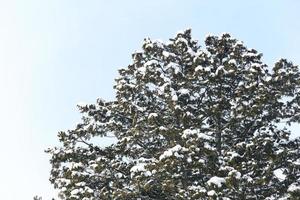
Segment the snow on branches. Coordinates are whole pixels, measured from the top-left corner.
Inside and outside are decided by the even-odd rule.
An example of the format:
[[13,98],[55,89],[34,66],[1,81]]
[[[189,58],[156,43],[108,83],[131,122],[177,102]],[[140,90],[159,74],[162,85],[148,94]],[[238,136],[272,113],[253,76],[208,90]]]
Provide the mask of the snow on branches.
[[[58,133],[62,145],[48,150],[52,157],[51,181],[60,191],[60,196],[64,199],[140,199],[144,200],[167,199],[218,199],[222,200],[235,199],[297,199],[300,194],[300,158],[299,139],[289,140],[288,125],[293,122],[299,123],[300,109],[300,95],[299,90],[300,76],[298,67],[284,59],[279,60],[272,69],[261,61],[262,54],[253,49],[249,49],[241,42],[233,38],[227,33],[217,36],[208,35],[202,48],[191,36],[191,29],[180,32],[166,43],[158,40],[145,39],[142,50],[133,54],[132,64],[120,70],[115,86],[116,96],[114,101],[106,102],[100,99],[94,104],[78,106],[83,116],[82,121],[73,130]],[[116,137],[116,143],[106,147],[101,146],[101,139],[108,137]]]

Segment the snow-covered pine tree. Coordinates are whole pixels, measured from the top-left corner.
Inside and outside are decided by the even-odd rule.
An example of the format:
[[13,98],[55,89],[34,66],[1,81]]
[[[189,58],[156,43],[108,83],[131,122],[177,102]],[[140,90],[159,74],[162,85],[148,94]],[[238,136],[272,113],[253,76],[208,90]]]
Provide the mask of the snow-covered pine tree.
[[[192,200],[201,199],[236,200],[266,199],[270,200],[281,199],[300,199],[300,158],[299,139],[290,139],[289,124],[300,122],[300,75],[298,67],[284,59],[279,60],[272,69],[261,61],[262,55],[255,50],[246,48],[243,43],[233,38],[227,33],[217,36],[206,36],[205,47],[201,48],[191,36],[191,30],[184,30],[166,43],[145,39],[141,52],[134,53],[132,63],[126,68],[119,70],[120,76],[115,80],[116,100],[107,102],[99,98],[95,104],[78,106],[83,116],[81,121],[75,129],[59,133],[58,137],[62,145],[48,150],[52,157],[51,181],[60,191],[61,198],[86,200],[91,199],[114,200]],[[105,148],[97,145],[107,136],[114,136],[117,142]]]

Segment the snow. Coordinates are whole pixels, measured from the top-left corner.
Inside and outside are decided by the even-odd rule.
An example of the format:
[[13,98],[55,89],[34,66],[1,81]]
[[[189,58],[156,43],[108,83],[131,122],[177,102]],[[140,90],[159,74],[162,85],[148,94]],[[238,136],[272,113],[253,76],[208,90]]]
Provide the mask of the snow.
[[234,159],[236,157],[241,157],[238,153],[229,151],[229,152],[226,153],[229,155],[230,155],[230,160]]
[[218,67],[215,73],[218,74],[219,74],[220,71],[224,71],[225,73],[224,66],[222,65]]
[[71,182],[69,179],[61,178],[59,178],[58,181],[66,185],[69,185]]
[[164,44],[163,40],[159,39],[155,39],[154,41],[153,39],[153,42],[156,46],[160,48],[164,48],[163,42]]
[[111,111],[107,111],[106,113],[106,117],[110,117],[111,115]]
[[177,145],[165,151],[164,152],[159,158],[159,160],[162,160],[172,156],[173,155],[177,157],[181,157],[178,153],[179,151],[184,150],[186,149],[184,148],[180,145]]
[[179,38],[174,42],[177,44],[180,42],[183,43],[188,46],[188,41],[184,38],[181,37]]
[[148,115],[148,119],[154,118],[158,117],[158,114],[156,113],[151,113]]
[[300,166],[300,159],[298,159],[292,163],[295,165]]
[[197,134],[198,131],[196,130],[187,129],[183,131],[183,135],[182,136],[183,138],[187,138],[191,135]]
[[153,83],[149,83],[145,84],[146,88],[150,91],[154,92],[156,90],[157,86]]
[[149,60],[151,61],[147,61],[144,65],[145,67],[148,66],[158,65],[159,64],[157,60]]
[[228,74],[231,74],[235,72],[235,70],[231,69],[229,71],[228,69]]
[[243,175],[243,177],[242,178],[246,180],[248,180],[246,181],[250,183],[253,182],[253,178],[251,176],[247,175]]
[[189,129],[185,129],[183,132],[182,137],[185,138],[192,137],[190,136],[195,135],[200,139],[206,140],[210,140],[214,139],[212,137],[200,132],[198,129],[193,130]]
[[165,151],[159,158],[159,160],[161,160],[169,157],[173,155],[173,152],[169,150],[167,151]]
[[157,91],[161,94],[163,94],[165,90],[165,88],[169,85],[168,81],[169,82],[170,81],[164,78],[166,77],[161,77],[163,78],[165,82],[168,82],[163,84],[163,85],[158,88],[159,90]]
[[203,71],[203,67],[199,65],[199,67],[198,65],[195,69],[195,72],[199,71]]
[[284,150],[283,149],[279,149],[274,152],[278,155],[284,152]]
[[160,131],[164,131],[168,130],[166,127],[162,126],[160,126],[159,129]]
[[74,169],[84,167],[83,163],[79,162],[79,163],[72,162],[74,163],[71,163],[71,169]]
[[183,88],[178,91],[178,92],[183,95],[185,94],[189,94],[189,90],[184,88]]
[[274,170],[273,173],[278,180],[280,181],[284,181],[286,179],[286,175],[284,173],[284,168],[281,168]]
[[147,171],[145,169],[146,163],[138,163],[130,169],[130,172],[140,172]]
[[209,186],[214,185],[218,187],[218,188],[222,187],[222,184],[226,182],[224,178],[215,176],[211,178],[207,181],[207,183]]
[[166,51],[163,51],[162,53],[164,57],[169,57],[170,55],[170,53]]
[[210,143],[205,142],[204,144],[204,148],[209,150],[214,151],[217,149],[209,144]]
[[198,138],[200,138],[206,140],[211,140],[214,138],[203,133],[199,133],[197,134]]
[[120,178],[124,177],[123,176],[123,174],[121,173],[117,173],[116,172],[115,177]]
[[[121,78],[117,80],[117,99],[103,106],[99,102],[86,119],[83,128],[93,125],[97,126],[95,130],[83,132],[75,130],[74,137],[92,137],[99,132],[117,133],[119,139],[119,143],[103,150],[109,154],[104,156],[96,151],[89,151],[88,146],[82,152],[90,162],[74,163],[71,158],[65,162],[71,166],[60,165],[59,176],[64,177],[70,177],[68,174],[71,168],[71,175],[78,175],[74,181],[55,178],[55,182],[61,188],[65,188],[68,195],[82,195],[88,188],[82,180],[94,177],[100,182],[108,177],[112,177],[110,184],[120,181],[120,187],[130,188],[134,192],[139,192],[135,176],[145,176],[141,179],[143,183],[154,184],[153,178],[162,175],[166,175],[166,180],[171,181],[179,179],[188,171],[187,175],[191,175],[191,179],[196,180],[186,185],[180,182],[175,192],[183,191],[182,198],[197,198],[196,195],[204,195],[208,198],[214,198],[230,199],[223,196],[244,190],[247,185],[252,185],[254,190],[260,192],[261,188],[254,184],[257,180],[256,165],[257,159],[251,155],[266,144],[269,129],[263,131],[259,129],[244,137],[240,132],[244,130],[248,122],[255,122],[253,126],[257,125],[272,107],[266,109],[262,107],[258,119],[252,113],[248,114],[247,109],[253,106],[259,107],[268,90],[268,82],[272,80],[273,72],[261,74],[259,81],[260,87],[253,88],[254,94],[243,92],[243,88],[252,86],[256,83],[249,71],[265,70],[263,65],[253,63],[250,59],[242,59],[239,52],[247,50],[243,48],[228,48],[229,55],[220,60],[214,51],[219,49],[213,44],[202,51],[193,52],[198,49],[187,36],[185,40],[179,35],[168,48],[160,42],[154,43],[149,40],[147,45],[156,48],[149,52],[145,48],[140,63],[135,62],[127,69],[120,71]],[[273,164],[268,154],[261,154],[262,165],[260,174],[271,174],[271,180],[267,180],[266,185],[271,188],[279,186],[288,177],[283,173],[290,166],[296,169],[300,164],[300,158],[291,157],[299,152],[291,152],[288,148],[281,148],[281,131],[278,135],[280,141],[275,143],[274,149],[278,147],[275,156],[282,157],[282,149],[288,156],[284,158],[280,169],[272,168]],[[216,125],[220,120],[211,109],[217,108],[222,98],[232,106],[219,111],[225,120],[220,122],[222,134],[225,138],[221,155],[217,152],[215,139]],[[58,150],[53,149],[55,156],[61,157],[75,152],[76,143]],[[225,187],[227,180],[237,181],[242,178],[242,183],[235,187]],[[290,182],[289,192],[300,190],[299,183]],[[136,126],[131,125],[132,112],[138,112],[138,120]],[[210,162],[216,162],[219,168],[205,170],[210,167]],[[98,119],[98,113],[93,110],[103,113],[108,119]],[[231,161],[242,156],[245,160],[237,163]],[[106,167],[112,164],[114,173],[107,167],[102,169],[101,164]],[[244,56],[256,55],[249,50]],[[163,117],[156,123],[150,123],[158,117]],[[227,135],[233,136],[231,141],[226,141]],[[230,72],[234,73],[230,76],[219,76]],[[211,79],[208,75],[214,76],[219,75],[217,79]],[[111,157],[109,153],[112,149],[116,153]],[[234,125],[230,125],[231,119],[235,120]],[[283,75],[279,75],[279,80],[284,79]],[[215,92],[223,88],[219,95]],[[158,46],[163,47],[156,52]],[[221,38],[213,37],[217,41]],[[143,79],[142,74],[148,76]],[[272,126],[266,123],[267,128]],[[274,87],[274,93],[278,92]],[[239,124],[239,118],[243,118]],[[159,151],[152,151],[158,148]]]
[[230,64],[238,65],[237,64],[237,63],[235,59],[231,59],[227,62]]
[[288,189],[288,192],[293,192],[300,191],[300,186],[294,185],[296,184],[291,184]]
[[203,69],[207,72],[210,72],[211,71],[211,67],[206,67]]
[[153,174],[149,171],[145,171],[144,175],[148,177],[152,175]]
[[135,173],[142,172],[143,172],[143,174],[147,177],[151,176],[152,174],[151,172],[146,169],[145,170],[145,166],[148,164],[144,163],[138,163],[130,169],[130,172],[134,173],[132,175]]
[[236,178],[236,179],[240,179],[241,177],[241,173],[240,172],[236,170],[233,170],[229,172],[228,175],[228,176],[232,176]]
[[87,184],[84,182],[79,182],[74,185],[81,187],[79,186],[85,186]]
[[79,193],[81,191],[79,189],[75,189],[71,191],[71,195],[75,195]]
[[177,101],[178,100],[178,96],[175,94],[173,94],[172,97],[172,101]]
[[245,53],[241,56],[246,57],[252,57],[257,56],[257,54],[250,52],[246,52],[248,53]]
[[171,62],[164,67],[167,69],[171,69],[169,68],[174,69],[174,73],[177,74],[180,72],[181,72],[180,66],[176,63],[172,62]]
[[255,73],[258,71],[254,68],[252,66],[250,69],[250,72]]
[[228,57],[225,57],[222,59],[222,63],[226,62],[228,59]]
[[85,188],[85,192],[86,191],[89,193],[94,193],[94,190],[89,187],[86,186]]
[[74,152],[73,151],[72,149],[69,149],[65,151],[66,154],[70,154]]
[[236,45],[243,45],[243,42],[242,41],[238,41],[237,40]]
[[207,194],[208,196],[212,196],[216,195],[216,192],[213,190],[211,190],[207,192]]
[[143,67],[139,67],[138,69],[138,73],[139,72],[143,75],[145,75],[146,71],[146,67],[144,65]]
[[196,56],[196,52],[190,48],[189,47],[187,51],[192,57]]
[[203,191],[203,193],[207,191],[206,190],[204,187],[200,186],[192,185],[193,186],[189,186],[188,189],[191,190],[197,191],[202,193]]
[[243,86],[245,83],[242,81],[240,81],[238,85],[239,86]]

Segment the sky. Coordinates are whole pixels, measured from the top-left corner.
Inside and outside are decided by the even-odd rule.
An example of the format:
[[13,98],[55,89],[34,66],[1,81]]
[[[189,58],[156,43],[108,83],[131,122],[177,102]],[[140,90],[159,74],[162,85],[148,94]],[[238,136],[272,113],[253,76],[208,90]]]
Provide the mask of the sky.
[[[224,32],[228,32],[238,39],[242,40],[250,48],[254,48],[264,54],[263,60],[271,66],[275,62],[282,57],[292,61],[296,64],[300,64],[300,0],[251,0],[246,1],[234,0],[221,1],[217,0],[206,1],[202,0],[153,0],[149,1],[133,0],[122,1],[112,0],[108,1],[96,0],[83,1],[79,0],[0,0],[0,123],[1,127],[0,136],[0,191],[1,199],[9,200],[32,199],[34,195],[40,195],[47,199],[55,196],[55,192],[48,180],[50,171],[49,157],[43,152],[46,148],[58,145],[57,136],[58,131],[70,129],[81,119],[76,107],[77,102],[94,103],[98,97],[108,100],[114,99],[113,83],[119,68],[127,66],[131,61],[131,53],[141,48],[143,38],[148,37],[165,41],[174,36],[177,31],[188,28],[192,28],[193,37],[202,42],[207,34],[220,34]],[[293,125],[293,134],[297,135],[300,125]]]

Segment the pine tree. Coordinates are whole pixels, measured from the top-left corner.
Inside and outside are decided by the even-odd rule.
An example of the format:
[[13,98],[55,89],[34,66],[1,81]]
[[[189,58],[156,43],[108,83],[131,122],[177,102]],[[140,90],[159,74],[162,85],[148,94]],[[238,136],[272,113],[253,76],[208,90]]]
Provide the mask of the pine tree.
[[[235,39],[226,33],[219,36],[206,36],[204,49],[191,36],[191,29],[180,32],[166,43],[145,38],[141,52],[135,52],[132,57],[133,61],[127,68],[121,69],[115,85],[116,97],[114,101],[107,102],[99,98],[95,104],[78,105],[79,109],[82,114],[82,120],[74,129],[57,134],[62,145],[47,150],[51,155],[52,172],[50,180],[59,191],[62,199],[72,199],[160,200],[177,200],[216,199],[220,200],[239,199],[269,199],[300,199],[300,158],[299,139],[290,139],[289,125],[300,122],[300,73],[298,67],[284,59],[279,60],[272,69],[262,62],[262,55],[253,49],[248,49],[242,42]],[[99,143],[109,136],[116,137],[116,143],[103,148]]]

